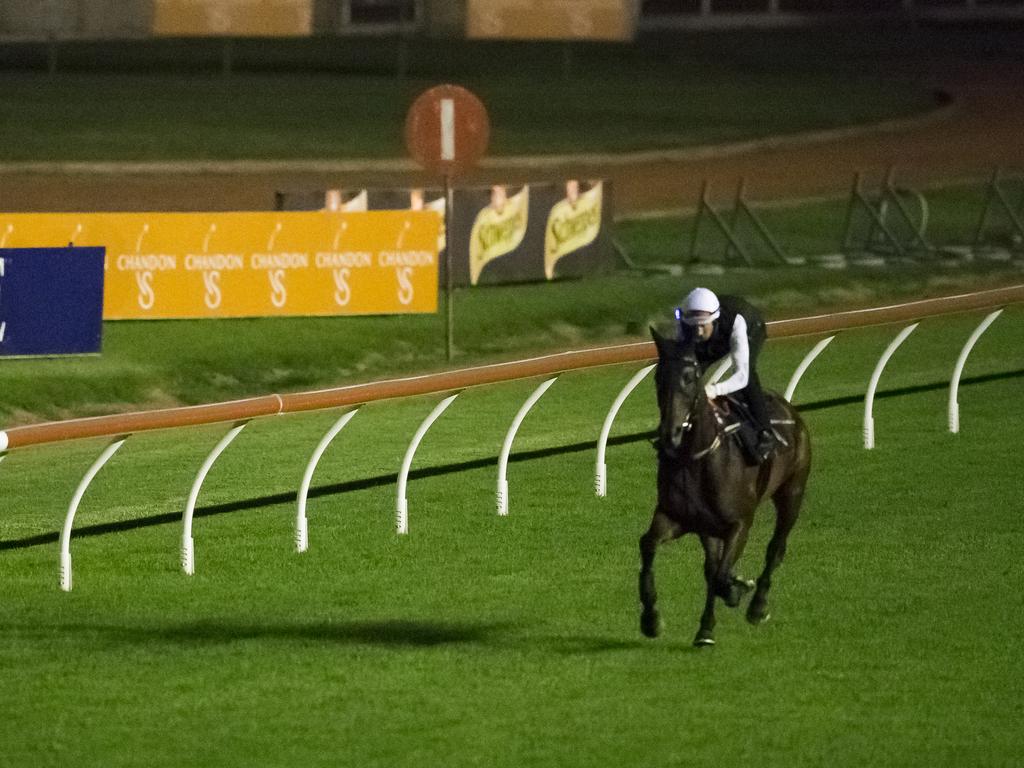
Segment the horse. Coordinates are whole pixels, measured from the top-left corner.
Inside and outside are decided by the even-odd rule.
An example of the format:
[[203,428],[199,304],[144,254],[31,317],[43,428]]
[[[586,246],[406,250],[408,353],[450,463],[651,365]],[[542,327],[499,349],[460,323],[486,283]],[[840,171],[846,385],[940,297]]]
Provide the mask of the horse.
[[[663,627],[657,606],[653,564],[658,545],[692,532],[698,536],[703,547],[706,600],[694,646],[714,646],[715,598],[721,598],[728,607],[737,607],[747,592],[754,589],[745,617],[754,626],[768,620],[768,594],[773,573],[783,561],[789,534],[798,518],[811,466],[811,446],[807,427],[792,405],[774,392],[766,391],[773,427],[780,443],[772,456],[762,464],[749,464],[740,445],[726,433],[727,421],[722,405],[707,398],[693,342],[664,338],[651,328],[659,355],[655,376],[660,421],[656,445],[658,451],[657,500],[650,527],[640,539],[641,568],[639,576],[642,633],[650,639],[659,636]],[[774,531],[768,544],[764,568],[756,583],[735,576],[733,569],[745,546],[759,503],[770,496],[776,511]]]

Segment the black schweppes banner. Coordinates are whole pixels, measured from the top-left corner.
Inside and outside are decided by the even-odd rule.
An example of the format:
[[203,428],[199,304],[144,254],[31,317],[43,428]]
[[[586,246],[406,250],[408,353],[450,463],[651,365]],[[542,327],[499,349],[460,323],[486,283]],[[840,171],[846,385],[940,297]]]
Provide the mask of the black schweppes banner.
[[[615,261],[609,233],[612,218],[611,187],[607,181],[568,181],[564,183],[458,188],[454,191],[454,211],[452,219],[453,277],[455,285],[466,286],[538,281],[582,276],[610,269]],[[368,190],[332,190],[302,193],[278,193],[277,207],[284,209],[316,209],[355,211],[395,209],[432,209],[444,214],[445,202],[442,189],[372,189]],[[439,251],[447,247],[449,239],[443,231],[440,235]]]

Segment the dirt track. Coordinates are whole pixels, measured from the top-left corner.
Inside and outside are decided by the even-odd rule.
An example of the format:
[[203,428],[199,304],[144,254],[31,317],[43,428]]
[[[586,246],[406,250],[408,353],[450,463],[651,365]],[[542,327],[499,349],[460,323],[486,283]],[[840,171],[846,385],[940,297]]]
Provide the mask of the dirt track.
[[[611,178],[615,185],[616,209],[623,213],[693,207],[703,178],[709,180],[714,198],[730,197],[740,176],[748,178],[748,199],[759,200],[842,194],[849,189],[854,171],[862,170],[876,183],[890,164],[896,166],[898,182],[918,187],[938,181],[986,177],[996,165],[1019,172],[1024,169],[1024,68],[1005,65],[944,74],[933,81],[954,96],[954,107],[908,126],[840,138],[790,137],[775,147],[771,142],[677,153],[674,159],[638,160],[634,165],[590,159],[535,166],[490,168],[476,172],[470,181],[511,183],[578,176]],[[266,210],[273,207],[274,191],[344,187],[421,185],[431,182],[419,173],[365,169],[348,173],[296,170],[209,172],[92,172],[24,171],[8,167],[0,172],[0,211]]]

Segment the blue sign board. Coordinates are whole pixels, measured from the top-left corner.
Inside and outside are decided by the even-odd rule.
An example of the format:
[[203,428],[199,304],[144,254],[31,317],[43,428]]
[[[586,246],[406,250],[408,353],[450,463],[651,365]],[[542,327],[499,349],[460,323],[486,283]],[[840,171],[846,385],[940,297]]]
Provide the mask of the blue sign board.
[[14,356],[98,353],[101,347],[104,267],[104,248],[95,247],[79,248],[0,249],[0,357]]

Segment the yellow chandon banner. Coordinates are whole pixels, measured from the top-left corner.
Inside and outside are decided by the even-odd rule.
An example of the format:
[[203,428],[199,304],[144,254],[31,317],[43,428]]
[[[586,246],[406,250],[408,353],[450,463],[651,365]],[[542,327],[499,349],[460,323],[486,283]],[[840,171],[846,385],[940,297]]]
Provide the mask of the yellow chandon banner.
[[635,37],[636,14],[633,0],[467,0],[467,38],[542,39],[576,39],[630,41]]
[[154,0],[153,34],[160,36],[306,36],[312,33],[313,0]]
[[545,232],[544,266],[547,279],[553,279],[556,264],[562,257],[594,242],[600,232],[602,220],[602,183],[597,183],[592,189],[580,194],[578,181],[568,181],[567,186],[567,197],[553,207],[549,216]]
[[216,213],[0,214],[0,247],[105,246],[104,319],[144,319],[417,313],[437,311],[439,214],[432,211],[382,211],[351,213],[322,212]]

